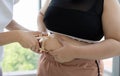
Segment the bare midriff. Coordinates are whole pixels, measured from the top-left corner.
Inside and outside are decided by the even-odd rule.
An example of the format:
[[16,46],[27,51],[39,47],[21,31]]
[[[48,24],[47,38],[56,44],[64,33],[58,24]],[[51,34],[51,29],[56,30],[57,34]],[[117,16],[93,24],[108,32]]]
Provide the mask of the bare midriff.
[[43,44],[45,45],[41,45],[44,47],[44,50],[50,52],[48,51],[53,51],[62,47],[62,43],[59,41],[64,41],[71,44],[75,46],[81,46],[85,45],[83,46],[88,45],[92,43],[89,43],[77,40],[78,39],[74,39],[65,35],[59,33],[55,33],[50,35],[46,38],[48,39],[43,40],[44,43]]

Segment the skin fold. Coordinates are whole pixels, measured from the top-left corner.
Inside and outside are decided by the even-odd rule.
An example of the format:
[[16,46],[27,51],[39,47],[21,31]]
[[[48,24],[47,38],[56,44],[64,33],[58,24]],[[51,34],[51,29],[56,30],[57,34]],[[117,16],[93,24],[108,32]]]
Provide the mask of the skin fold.
[[71,38],[62,34],[58,33],[53,33],[55,34],[51,34],[47,36],[44,36],[40,37],[39,43],[40,41],[41,45],[41,48],[39,49],[46,52],[53,51],[62,47],[63,46],[61,42],[60,43],[61,40],[66,41],[66,42],[71,44],[75,46],[79,46],[91,44],[86,42],[76,40],[76,39]]

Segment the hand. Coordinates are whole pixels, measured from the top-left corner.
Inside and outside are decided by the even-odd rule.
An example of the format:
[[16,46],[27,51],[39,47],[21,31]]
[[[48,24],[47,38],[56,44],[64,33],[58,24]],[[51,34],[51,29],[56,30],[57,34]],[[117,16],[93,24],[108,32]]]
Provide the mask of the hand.
[[72,61],[75,57],[76,53],[74,49],[76,47],[64,41],[59,39],[59,40],[63,46],[64,47],[60,47],[62,48],[56,50],[50,51],[50,54],[54,56],[55,60],[61,63]]
[[48,33],[46,32],[42,32],[40,36],[39,34],[39,37],[37,37],[39,43],[40,49],[39,47],[40,53],[44,52],[48,51],[47,50],[46,51],[44,47],[44,43],[46,40],[47,38],[48,40],[47,36],[48,38]]
[[[54,34],[49,34],[51,35],[41,37],[41,39],[39,41],[41,45],[41,51],[47,52],[55,50],[61,48],[62,46],[59,42],[57,38],[57,36],[56,38]],[[51,46],[51,44],[52,44],[52,45]]]
[[18,41],[21,45],[22,47],[31,49],[32,50],[35,52],[39,53],[39,47],[40,49],[39,43],[36,37],[40,35],[42,33],[37,31],[36,32],[32,31],[23,31],[19,30],[17,31],[16,32],[16,33],[18,37]]

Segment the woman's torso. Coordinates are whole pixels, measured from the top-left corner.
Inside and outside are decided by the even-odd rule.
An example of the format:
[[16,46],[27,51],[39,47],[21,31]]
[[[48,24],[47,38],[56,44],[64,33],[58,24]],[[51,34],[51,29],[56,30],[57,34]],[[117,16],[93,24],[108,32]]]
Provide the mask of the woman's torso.
[[[55,33],[55,34],[59,39],[59,37],[65,40],[66,41],[71,42],[78,46],[87,45],[90,43],[79,42],[75,40],[64,35],[63,34],[70,35],[71,36],[88,40],[97,41],[101,39],[103,35],[102,25],[101,18],[102,14],[103,0],[52,0],[45,14],[44,21],[44,22],[48,29],[59,33]],[[76,76],[102,76],[103,71],[103,67],[102,66],[101,61],[96,62],[97,60],[78,59],[74,59],[74,60],[69,62],[63,63],[56,62],[53,57],[49,54],[46,53],[42,55],[38,72],[38,76]],[[62,34],[58,34],[61,33],[63,33]],[[90,1],[90,6],[89,4]],[[84,6],[87,5],[89,6]]]

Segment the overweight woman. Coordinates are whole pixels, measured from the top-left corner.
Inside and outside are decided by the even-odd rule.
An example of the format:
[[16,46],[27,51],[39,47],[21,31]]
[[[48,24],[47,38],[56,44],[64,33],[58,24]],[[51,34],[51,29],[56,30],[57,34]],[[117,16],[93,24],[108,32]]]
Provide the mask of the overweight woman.
[[[119,0],[46,0],[46,2],[41,10],[38,16],[38,26],[40,31],[49,31],[56,36],[62,46],[61,48],[53,50],[49,52],[43,52],[43,53],[40,60],[38,72],[38,76],[103,76],[103,68],[102,59],[120,55],[120,5],[118,1]],[[101,41],[101,40],[104,35],[105,39]]]

